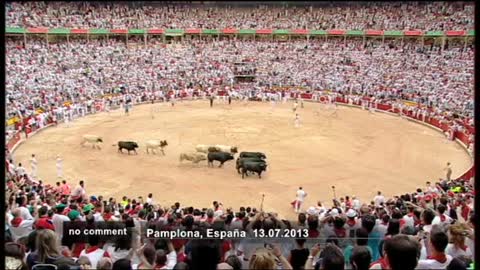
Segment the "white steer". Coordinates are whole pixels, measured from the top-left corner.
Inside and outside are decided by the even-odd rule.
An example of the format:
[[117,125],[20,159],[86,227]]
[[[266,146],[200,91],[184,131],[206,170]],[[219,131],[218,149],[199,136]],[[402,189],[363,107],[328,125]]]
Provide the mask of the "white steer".
[[231,153],[233,154],[238,153],[238,148],[235,146],[218,145],[213,146],[216,148],[218,152],[224,152]]
[[146,150],[148,155],[150,149],[155,154],[156,154],[155,150],[159,148],[160,148],[163,155],[165,155],[164,150],[163,148],[167,146],[168,144],[166,140],[150,140],[146,142]]
[[238,148],[236,146],[216,145],[207,145],[201,144],[196,146],[196,151],[199,152],[203,153],[214,152],[225,152],[234,154],[238,152]]
[[191,161],[196,164],[199,162],[207,159],[206,155],[201,153],[181,153],[179,159],[181,163],[184,159],[185,160]]
[[202,153],[207,153],[209,152],[209,148],[211,148],[215,146],[213,145],[208,145],[200,144],[196,146],[196,151]]
[[81,143],[82,147],[83,146],[87,143],[88,143],[92,144],[92,148],[96,148],[101,149],[99,145],[99,143],[101,143],[103,142],[102,137],[95,135],[83,135],[83,139]]

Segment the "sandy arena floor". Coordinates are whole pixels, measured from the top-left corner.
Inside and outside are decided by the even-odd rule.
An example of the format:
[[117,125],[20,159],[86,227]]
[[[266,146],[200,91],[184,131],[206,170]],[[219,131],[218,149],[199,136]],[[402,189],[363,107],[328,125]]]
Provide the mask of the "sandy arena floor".
[[[278,105],[273,109],[270,103],[244,103],[233,101],[231,106],[217,102],[210,108],[207,101],[179,102],[174,107],[164,104],[135,106],[128,117],[121,110],[99,114],[76,120],[68,128],[64,124],[40,132],[19,147],[14,156],[17,163],[22,162],[25,168],[30,169],[29,160],[31,154],[36,153],[39,164],[38,175],[48,183],[52,184],[56,182],[55,158],[58,153],[63,157],[65,176],[74,188],[80,178],[85,180],[88,194],[102,194],[106,197],[113,196],[119,199],[123,196],[145,196],[152,191],[156,202],[169,206],[178,200],[185,206],[210,207],[213,200],[221,201],[227,207],[251,206],[260,207],[261,195],[265,193],[264,210],[277,212],[285,217],[294,217],[290,204],[299,185],[307,192],[306,207],[313,205],[320,200],[330,205],[332,194],[331,186],[335,184],[337,196],[355,195],[363,201],[370,201],[378,190],[389,196],[412,191],[418,187],[424,187],[425,180],[435,180],[444,175],[443,169],[447,161],[452,162],[453,176],[458,176],[471,166],[471,159],[458,144],[446,140],[443,134],[424,126],[397,117],[380,113],[370,114],[357,108],[339,107],[337,117],[330,117],[331,111],[324,108],[316,114],[321,105],[307,102],[304,109],[299,109],[302,126],[294,129],[292,103]],[[240,151],[260,151],[266,153],[269,165],[261,180],[255,175],[243,180],[235,170],[235,161],[230,161],[222,168],[208,168],[205,160],[196,166],[186,161],[179,163],[179,153],[193,151],[196,144],[214,144],[237,145]],[[169,144],[165,151],[167,156],[146,154],[144,144],[148,139],[166,139]],[[119,154],[114,146],[120,140],[135,140],[140,146],[138,155]],[[104,143],[101,150],[79,146],[83,134],[103,135]]]

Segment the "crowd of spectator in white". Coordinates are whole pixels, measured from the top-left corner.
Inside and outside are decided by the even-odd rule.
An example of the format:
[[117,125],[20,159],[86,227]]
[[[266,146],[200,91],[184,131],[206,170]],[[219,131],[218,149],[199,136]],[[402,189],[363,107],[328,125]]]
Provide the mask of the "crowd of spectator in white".
[[[60,269],[73,269],[75,265],[85,269],[340,269],[466,269],[473,258],[474,244],[473,182],[439,180],[408,194],[386,198],[379,192],[371,202],[366,198],[344,196],[328,207],[321,202],[298,213],[298,220],[286,221],[276,214],[264,212],[252,207],[242,207],[235,211],[216,202],[209,208],[158,205],[151,194],[144,198],[107,199],[87,189],[83,180],[72,190],[69,180],[60,180],[54,186],[43,183],[7,153],[6,210],[6,229],[5,254],[8,268],[29,269],[40,264],[54,264]],[[375,97],[376,102],[399,105],[398,100],[409,100],[435,108],[433,112],[414,107],[416,113],[448,120],[454,115],[471,119],[473,115],[473,45],[451,42],[443,49],[437,44],[422,44],[421,40],[379,39],[348,39],[339,38],[280,41],[224,40],[190,40],[168,45],[153,37],[146,45],[141,42],[132,47],[117,39],[73,39],[48,43],[41,37],[28,37],[26,45],[23,39],[9,38],[6,43],[6,84],[7,116],[27,117],[39,108],[44,112],[31,124],[42,127],[50,117],[70,119],[94,112],[95,102],[102,102],[103,108],[115,105],[123,98],[139,102],[164,97],[167,91],[204,94],[224,90],[234,96],[249,95],[252,89],[261,95],[275,87],[291,87],[291,91],[302,89],[316,95],[326,89],[355,101],[363,96]],[[396,29],[451,30],[473,28],[473,5],[438,2],[426,5],[415,3],[389,5],[380,3],[354,8],[262,8],[249,9],[166,7],[145,6],[134,8],[125,6],[87,3],[27,2],[7,4],[7,26],[35,27],[112,28],[226,28]],[[145,239],[141,232],[157,223],[198,231],[210,226],[247,229],[307,228],[309,239],[285,240],[282,244],[260,240],[233,240],[213,241]],[[63,241],[63,221],[118,221],[126,224],[137,237],[119,238],[113,243],[104,243],[91,236],[86,244]],[[235,62],[254,62],[256,83],[238,83],[235,79]],[[63,110],[64,102],[72,102],[71,110]],[[117,97],[99,98],[109,94],[121,94]]]
[[470,30],[474,28],[474,5],[470,2],[403,2],[390,3],[373,2],[354,5],[345,5],[333,4],[329,6],[295,7],[262,6],[238,8],[228,7],[206,7],[198,6],[193,8],[187,4],[156,5],[152,3],[143,3],[134,8],[130,5],[81,2],[13,2],[6,5],[6,25],[12,27],[86,28],[126,29],[131,28],[192,28],[215,29],[233,28],[242,29],[311,29],[328,30],[332,29],[361,30],[371,29],[382,30],[414,30],[419,29],[427,31],[434,30]]
[[[47,111],[52,104],[58,106],[67,101],[91,103],[99,96],[111,93],[120,88],[126,89],[133,95],[157,95],[161,91],[169,90],[184,91],[190,94],[199,88],[209,91],[231,89],[239,91],[257,89],[265,90],[281,86],[303,87],[313,92],[328,90],[346,95],[374,96],[379,103],[391,103],[399,99],[410,100],[436,109],[435,115],[447,113],[447,117],[455,113],[467,118],[473,116],[473,46],[452,46],[440,52],[437,46],[424,46],[418,41],[403,42],[396,40],[389,41],[373,40],[367,41],[363,47],[363,40],[348,40],[343,46],[343,39],[299,41],[284,43],[272,41],[206,41],[196,40],[174,45],[157,44],[154,39],[150,45],[133,48],[127,47],[125,43],[114,39],[107,40],[76,40],[68,42],[51,43],[47,46],[46,41],[32,40],[25,49],[20,41],[7,40],[6,69],[8,114],[26,110],[31,106],[42,107]],[[246,59],[255,59],[257,84],[235,84],[235,63]]]

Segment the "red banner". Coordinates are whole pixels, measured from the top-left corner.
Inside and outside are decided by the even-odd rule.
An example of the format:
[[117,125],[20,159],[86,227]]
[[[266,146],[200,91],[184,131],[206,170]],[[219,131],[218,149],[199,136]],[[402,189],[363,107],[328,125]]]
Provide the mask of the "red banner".
[[74,34],[88,34],[88,29],[71,29],[71,32],[69,33]]
[[380,30],[368,30],[364,33],[366,33],[366,35],[373,36],[382,36],[384,33],[384,31]]
[[199,34],[203,31],[200,29],[186,29],[185,32],[187,34]]
[[329,30],[326,32],[330,35],[342,35],[346,34],[346,30]]
[[31,33],[40,34],[44,34],[48,33],[48,28],[27,28],[27,32]]
[[260,30],[256,30],[256,34],[272,34],[273,32],[273,30],[271,29],[258,29]]
[[149,29],[148,32],[148,34],[162,34],[164,33],[164,29]]
[[415,30],[411,31],[404,31],[404,35],[407,36],[420,36],[424,33],[422,31],[418,30]]
[[467,31],[461,30],[457,30],[459,31],[453,30],[455,31],[446,31],[446,35],[449,36],[465,36],[466,32]]
[[236,29],[230,28],[226,28],[222,30],[222,33],[225,34],[235,34],[239,31]]
[[8,150],[11,151],[12,151],[13,148],[18,141],[20,141],[21,137],[19,132],[17,132],[9,141],[7,144]]
[[111,33],[116,34],[127,34],[128,32],[128,30],[126,29],[113,29],[112,28]]
[[294,32],[292,33],[300,35],[305,35],[309,34],[309,30],[303,29],[296,29],[292,31]]

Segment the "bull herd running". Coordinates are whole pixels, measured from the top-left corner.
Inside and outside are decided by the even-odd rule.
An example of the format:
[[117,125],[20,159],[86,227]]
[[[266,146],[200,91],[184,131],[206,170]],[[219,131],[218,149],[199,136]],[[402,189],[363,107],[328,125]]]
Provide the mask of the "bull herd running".
[[[238,153],[238,149],[236,146],[216,145],[196,145],[196,152],[182,153],[180,155],[180,162],[187,160],[195,164],[207,159],[209,167],[213,167],[213,162],[216,161],[220,162],[219,168],[226,162],[234,159],[234,155]],[[236,161],[236,170],[238,174],[242,174],[242,178],[248,176],[248,172],[257,173],[260,179],[263,171],[266,171],[267,166],[265,154],[260,152],[240,152],[239,156]],[[168,144],[166,140],[150,140],[146,142],[146,152],[156,154],[156,150],[160,148],[163,155],[165,155],[164,149]],[[127,150],[128,154],[132,151],[136,154],[138,154],[136,150],[139,146],[135,141],[120,141],[112,146],[118,146],[118,152],[123,153],[123,149]],[[84,135],[81,145],[83,146],[87,143],[91,144],[93,148],[101,149],[99,144],[104,142],[103,141],[102,137],[94,135]]]

